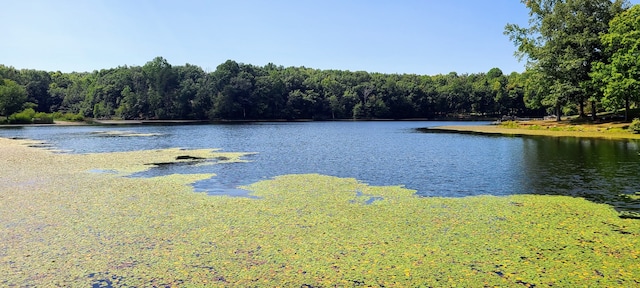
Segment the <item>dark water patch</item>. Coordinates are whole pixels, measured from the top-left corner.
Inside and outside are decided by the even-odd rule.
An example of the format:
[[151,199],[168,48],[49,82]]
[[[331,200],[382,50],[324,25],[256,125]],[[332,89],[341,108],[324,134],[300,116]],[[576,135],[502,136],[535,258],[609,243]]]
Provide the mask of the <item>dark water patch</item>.
[[[148,178],[166,176],[174,174],[215,174],[217,175],[205,180],[198,181],[192,184],[196,192],[201,192],[206,193],[212,196],[221,196],[242,197],[258,199],[258,197],[250,195],[250,191],[238,188],[240,185],[251,184],[235,180],[226,173],[225,172],[230,166],[248,164],[243,162],[238,163],[234,162],[225,162],[221,163],[217,162],[230,160],[226,157],[223,156],[204,160],[198,159],[193,161],[181,162],[151,163],[149,165],[155,166],[145,171],[134,173],[126,177],[137,178]],[[203,163],[205,165],[195,165]]]
[[220,196],[241,197],[254,199],[258,199],[262,198],[249,194],[252,192],[250,191],[233,187],[221,183],[217,186],[212,186],[209,180],[206,185],[195,184],[193,185],[196,192],[202,192],[206,193],[211,196]]
[[[185,155],[181,155],[176,157],[176,160],[203,160],[207,158],[193,156]],[[218,158],[223,158],[228,159],[227,157],[220,157]]]
[[[384,197],[365,194],[361,191],[357,190],[356,192],[356,196],[357,198],[364,197],[368,199],[363,202],[366,205],[370,205],[377,201],[385,200],[384,199]],[[357,201],[353,200],[352,199],[351,203],[357,203]]]
[[369,205],[375,202],[376,201],[380,201],[385,199],[383,197],[379,197],[373,196],[368,198],[365,202],[366,205]]

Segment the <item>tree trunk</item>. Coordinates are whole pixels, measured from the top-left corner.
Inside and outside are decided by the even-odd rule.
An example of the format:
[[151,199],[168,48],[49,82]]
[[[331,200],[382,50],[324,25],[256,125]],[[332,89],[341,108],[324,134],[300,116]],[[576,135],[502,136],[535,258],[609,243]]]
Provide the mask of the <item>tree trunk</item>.
[[561,121],[561,107],[559,103],[557,104],[556,105],[556,121],[559,122]]
[[582,118],[586,118],[586,113],[585,115],[584,108],[585,104],[583,100],[579,101],[579,117]]
[[592,120],[595,121],[596,121],[597,118],[596,113],[596,101],[591,101],[592,116]]

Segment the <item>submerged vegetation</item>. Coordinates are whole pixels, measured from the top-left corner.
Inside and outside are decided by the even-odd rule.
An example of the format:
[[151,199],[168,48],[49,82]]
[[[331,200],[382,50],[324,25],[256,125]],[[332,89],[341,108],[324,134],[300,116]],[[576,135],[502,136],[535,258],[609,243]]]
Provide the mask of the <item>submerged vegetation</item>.
[[[399,187],[373,187],[355,180],[318,175],[285,175],[246,186],[256,198],[212,196],[194,192],[189,183],[213,176],[208,174],[139,178],[122,177],[150,168],[149,163],[219,159],[241,162],[242,153],[176,149],[80,155],[58,154],[27,146],[30,142],[0,139],[0,161],[13,164],[0,167],[3,180],[0,184],[0,254],[1,286],[256,286],[440,286],[638,286],[640,266],[640,221],[620,218],[610,206],[570,197],[521,195],[504,197],[424,198],[415,196],[414,191]],[[91,170],[110,171],[114,173],[95,173]]]

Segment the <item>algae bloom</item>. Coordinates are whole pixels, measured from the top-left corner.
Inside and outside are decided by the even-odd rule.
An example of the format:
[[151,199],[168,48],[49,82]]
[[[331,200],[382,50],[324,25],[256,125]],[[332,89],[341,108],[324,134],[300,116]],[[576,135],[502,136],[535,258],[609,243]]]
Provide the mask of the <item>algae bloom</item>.
[[308,287],[359,286],[373,287],[530,286],[640,286],[640,221],[620,218],[610,206],[570,197],[521,195],[504,197],[430,198],[416,197],[413,191],[400,187],[374,187],[356,180],[313,174],[282,176],[245,186],[256,198],[212,196],[194,192],[189,183],[214,176],[210,174],[178,175],[150,178],[129,178],[124,176],[151,168],[146,164],[223,157],[229,161],[242,161],[243,153],[225,153],[217,151],[176,149],[81,155],[58,154],[25,145],[25,141],[0,139],[0,192],[0,286],[126,286],[149,287],[183,286],[243,287],[304,286]]

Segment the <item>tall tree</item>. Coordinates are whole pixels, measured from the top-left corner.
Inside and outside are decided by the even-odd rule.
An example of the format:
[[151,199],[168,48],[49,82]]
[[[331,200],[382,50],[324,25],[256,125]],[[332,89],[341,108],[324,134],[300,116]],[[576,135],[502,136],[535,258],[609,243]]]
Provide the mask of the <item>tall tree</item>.
[[148,102],[149,106],[148,115],[154,118],[163,119],[169,118],[171,115],[173,102],[175,99],[175,91],[178,87],[178,81],[176,72],[168,62],[167,60],[162,57],[156,57],[151,61],[146,63],[142,68],[143,75],[146,77],[148,85]]
[[[580,106],[580,114],[584,116],[584,103],[589,98],[591,85],[586,85],[590,80],[591,64],[604,58],[603,49],[599,37],[608,31],[607,23],[628,6],[628,1],[621,0],[521,0],[529,9],[529,27],[521,27],[515,24],[508,24],[505,28],[505,33],[518,46],[517,55],[521,57],[527,57],[529,65],[544,75],[545,81],[551,81],[553,87],[552,91],[544,96],[543,104],[556,106],[556,112],[560,112],[561,107],[570,102]],[[561,114],[557,113],[557,120],[561,120]]]
[[4,115],[8,118],[12,114],[19,111],[23,106],[27,100],[27,93],[26,89],[14,81],[7,79],[0,79],[0,115]]
[[610,54],[609,61],[597,63],[592,76],[604,85],[602,87],[604,94],[604,102],[616,110],[624,104],[625,112],[625,121],[629,121],[630,101],[639,101],[640,89],[640,5],[635,5],[630,9],[620,14],[610,22],[610,26],[609,33],[602,35],[602,41],[605,47],[605,51]]
[[21,70],[21,80],[19,83],[23,85],[27,92],[28,101],[37,104],[36,110],[42,112],[51,112],[51,98],[49,94],[49,86],[51,82],[51,78],[48,72],[36,70]]

